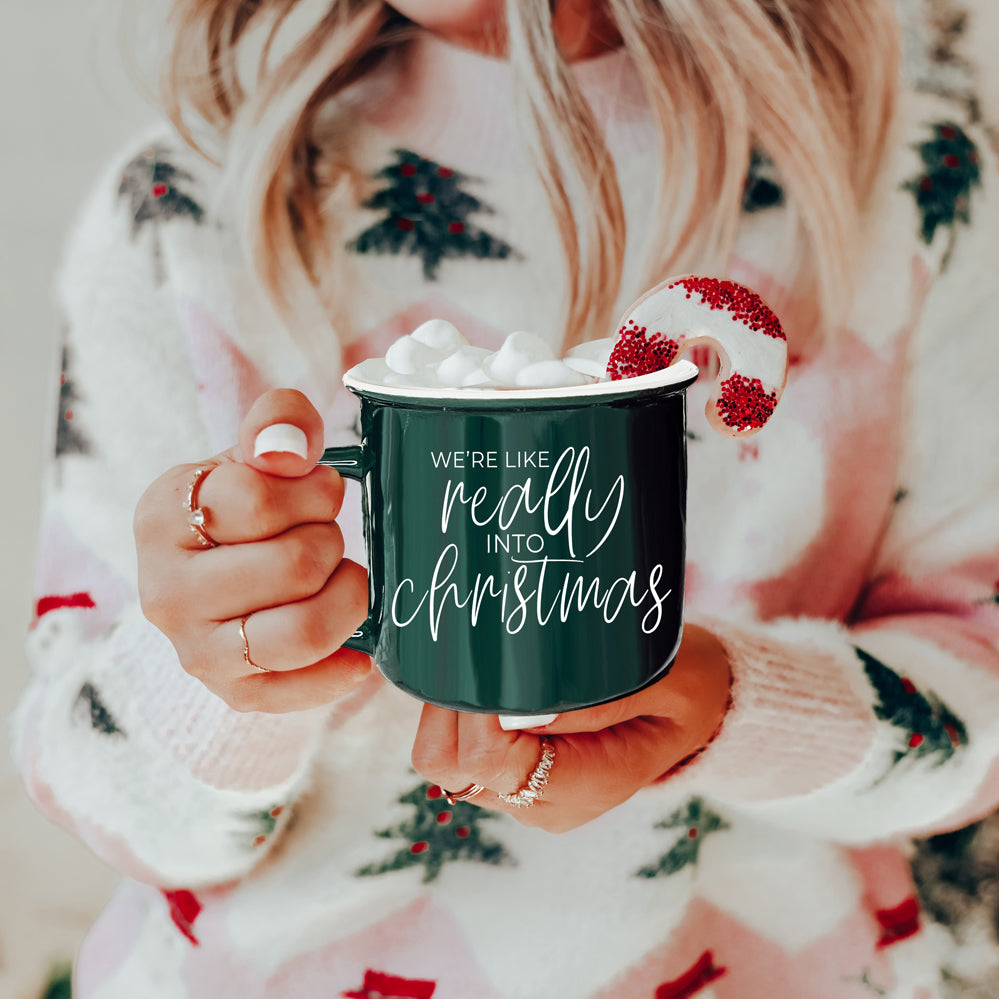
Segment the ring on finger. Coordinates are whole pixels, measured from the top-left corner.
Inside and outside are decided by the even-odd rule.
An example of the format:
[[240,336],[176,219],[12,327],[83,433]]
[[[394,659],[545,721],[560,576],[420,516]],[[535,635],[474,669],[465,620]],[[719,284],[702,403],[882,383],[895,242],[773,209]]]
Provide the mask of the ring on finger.
[[541,799],[548,784],[549,775],[555,759],[555,750],[551,741],[545,736],[540,737],[541,755],[539,761],[528,776],[525,784],[515,792],[510,794],[498,793],[498,797],[508,804],[518,807],[530,807],[537,801]]
[[249,644],[245,628],[247,622],[252,615],[252,613],[243,617],[240,622],[239,632],[242,643],[243,658],[246,665],[259,672],[266,673],[274,672],[273,671],[254,662],[250,657]]
[[195,471],[189,483],[186,500],[187,520],[188,525],[197,537],[204,548],[213,548],[218,546],[218,542],[209,534],[205,526],[209,516],[209,511],[198,504],[198,496],[204,481],[213,469],[213,467],[201,467]]
[[480,793],[485,790],[485,787],[476,783],[471,783],[461,791],[456,792],[452,792],[442,788],[441,789],[448,804],[453,805],[460,801],[470,800]]

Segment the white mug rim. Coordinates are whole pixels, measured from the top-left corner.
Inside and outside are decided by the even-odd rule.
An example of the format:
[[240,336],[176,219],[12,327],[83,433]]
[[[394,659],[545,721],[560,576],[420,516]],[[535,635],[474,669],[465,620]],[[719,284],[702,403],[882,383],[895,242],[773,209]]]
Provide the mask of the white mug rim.
[[489,388],[398,385],[389,385],[356,377],[348,371],[342,376],[344,386],[362,394],[402,399],[473,403],[478,402],[504,402],[513,406],[524,401],[543,401],[565,399],[581,399],[639,395],[645,392],[693,381],[699,372],[697,366],[687,359],[680,359],[667,367],[648,374],[627,378],[597,382],[581,385],[546,388],[516,387],[509,388],[493,387]]

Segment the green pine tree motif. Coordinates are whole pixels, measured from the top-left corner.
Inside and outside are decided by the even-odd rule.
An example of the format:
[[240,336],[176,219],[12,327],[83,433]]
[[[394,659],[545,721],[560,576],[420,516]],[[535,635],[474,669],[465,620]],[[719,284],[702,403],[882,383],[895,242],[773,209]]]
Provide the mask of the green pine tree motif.
[[72,454],[87,455],[91,449],[90,443],[73,421],[75,416],[74,408],[79,399],[74,383],[70,376],[70,352],[68,346],[63,346],[61,364],[60,386],[55,451],[57,457]]
[[123,738],[127,736],[125,732],[103,702],[96,687],[91,682],[85,682],[79,690],[75,703],[85,711],[93,729],[105,735]]
[[279,816],[285,811],[285,805],[277,804],[266,810],[244,815],[248,825],[250,838],[254,847],[260,847],[275,832]]
[[168,161],[169,149],[162,145],[153,145],[131,160],[125,168],[118,189],[119,196],[129,198],[132,220],[133,238],[147,222],[157,222],[175,217],[189,218],[196,223],[201,223],[204,216],[204,209],[179,187],[181,182],[194,181],[191,174]]
[[696,797],[689,800],[685,807],[678,809],[669,817],[656,825],[656,829],[681,829],[681,835],[670,849],[654,864],[638,869],[636,876],[651,878],[662,876],[669,876],[698,861],[700,850],[706,836],[729,828],[729,824],[719,816],[706,807],[702,800]]
[[980,156],[974,143],[958,125],[948,120],[931,124],[932,138],[914,147],[919,151],[924,167],[922,172],[902,186],[913,194],[922,217],[921,236],[927,245],[932,243],[939,227],[943,226],[949,230],[949,240],[942,264],[944,269],[949,262],[956,240],[958,223],[969,224],[971,194],[973,189],[981,186]]
[[374,175],[387,184],[365,201],[362,207],[384,213],[384,218],[359,234],[348,246],[357,253],[404,254],[421,257],[425,279],[433,281],[444,258],[468,257],[501,259],[516,256],[515,250],[504,241],[485,232],[469,220],[474,213],[491,214],[494,210],[462,189],[471,177],[406,150],[398,149],[394,151],[395,161]]
[[407,844],[386,860],[364,866],[356,871],[357,876],[372,876],[415,866],[423,867],[423,880],[426,884],[437,878],[445,864],[459,860],[474,861],[497,865],[514,862],[501,843],[489,841],[481,833],[481,823],[496,818],[495,814],[466,802],[448,804],[440,787],[422,783],[397,799],[400,803],[412,806],[416,810],[412,819],[376,832],[377,836],[388,839],[403,839]]
[[962,721],[942,702],[931,693],[921,694],[909,679],[904,678],[861,649],[854,648],[879,699],[874,708],[876,717],[900,729],[905,746],[894,751],[890,769],[905,760],[928,760],[937,766],[946,762],[962,747],[968,744],[967,730]]

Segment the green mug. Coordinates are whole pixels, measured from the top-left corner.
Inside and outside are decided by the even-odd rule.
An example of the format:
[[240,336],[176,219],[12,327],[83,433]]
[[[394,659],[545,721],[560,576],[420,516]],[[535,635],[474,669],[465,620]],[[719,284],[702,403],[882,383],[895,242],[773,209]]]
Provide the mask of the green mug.
[[686,449],[685,390],[697,376],[697,367],[684,359],[649,375],[570,388],[537,389],[430,389],[374,384],[347,373],[343,383],[360,399],[361,444],[327,449],[321,462],[361,482],[365,538],[369,564],[369,617],[346,645],[370,654],[387,680],[423,701],[458,710],[510,714],[553,713],[603,703],[639,690],[667,674],[682,635],[685,551]]

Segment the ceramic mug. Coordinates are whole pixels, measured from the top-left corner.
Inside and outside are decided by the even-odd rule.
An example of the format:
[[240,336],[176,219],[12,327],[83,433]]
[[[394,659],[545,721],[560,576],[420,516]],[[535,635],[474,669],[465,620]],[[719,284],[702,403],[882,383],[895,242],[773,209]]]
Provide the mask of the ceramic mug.
[[685,389],[697,378],[697,366],[675,356],[688,346],[710,341],[723,361],[708,417],[721,432],[734,436],[759,430],[777,402],[786,372],[786,346],[778,325],[761,326],[761,300],[746,288],[714,279],[684,278],[660,286],[638,301],[621,326],[620,350],[611,361],[632,370],[648,350],[666,351],[668,366],[646,374],[574,387],[549,389],[429,388],[375,384],[348,372],[343,382],[360,400],[361,444],[327,449],[321,462],[362,483],[364,527],[369,566],[369,617],[346,645],[370,654],[387,680],[420,699],[457,710],[512,714],[547,714],[595,705],[638,691],[667,674],[682,636],[685,558],[686,450]]

